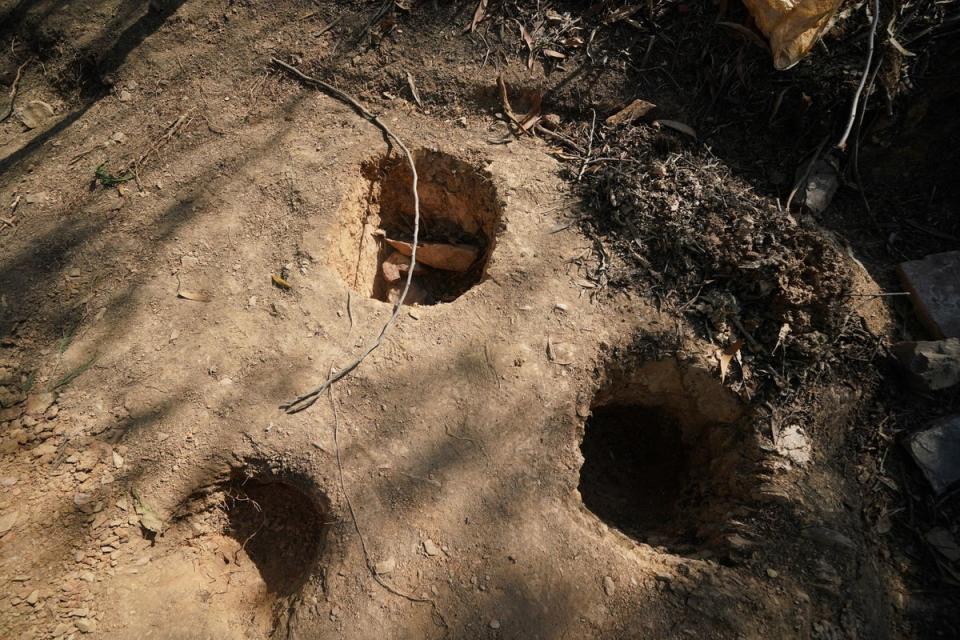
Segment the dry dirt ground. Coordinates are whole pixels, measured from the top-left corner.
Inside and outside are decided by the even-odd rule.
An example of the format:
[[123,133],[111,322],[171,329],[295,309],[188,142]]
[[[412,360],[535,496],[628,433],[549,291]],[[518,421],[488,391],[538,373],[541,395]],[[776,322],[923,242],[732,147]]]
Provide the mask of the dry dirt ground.
[[[514,138],[498,113],[497,67],[513,85],[553,87],[542,64],[464,33],[476,4],[408,3],[392,25],[364,28],[382,4],[226,1],[0,1],[0,44],[11,53],[4,74],[24,66],[14,116],[0,124],[0,519],[0,636],[7,638],[894,638],[953,630],[935,609],[944,604],[909,588],[925,565],[867,519],[864,485],[878,486],[874,462],[850,442],[877,445],[873,382],[820,375],[783,383],[803,386],[804,408],[756,398],[747,363],[721,375],[717,355],[725,340],[677,313],[655,289],[625,284],[632,264],[576,220],[593,206],[551,139]],[[401,234],[410,221],[409,172],[379,130],[341,101],[304,86],[269,65],[273,55],[337,83],[367,104],[415,152],[426,238],[458,234],[483,249],[477,268],[456,278],[430,275],[379,350],[307,410],[289,415],[278,408],[365,349],[393,309],[379,273],[380,229]],[[802,242],[825,247],[790,291],[826,290],[841,281],[862,294],[880,290],[844,240],[804,218]],[[623,75],[559,81],[555,107],[561,112],[594,91],[612,104],[634,97]],[[894,332],[890,306],[871,300],[842,308],[842,320],[882,342]],[[53,108],[33,129],[23,125],[19,109],[36,100]],[[683,132],[665,132],[653,145],[687,145]],[[568,133],[583,142],[589,111]],[[763,180],[754,197],[775,211]],[[424,107],[413,101],[406,75],[413,75]],[[789,303],[799,326],[806,303]],[[721,181],[751,181],[748,168]]]

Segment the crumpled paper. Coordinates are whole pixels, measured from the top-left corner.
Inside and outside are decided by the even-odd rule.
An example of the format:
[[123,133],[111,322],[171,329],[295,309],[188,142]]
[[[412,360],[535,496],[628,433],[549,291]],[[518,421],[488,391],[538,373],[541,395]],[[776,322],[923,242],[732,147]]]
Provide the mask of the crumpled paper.
[[768,38],[775,68],[782,70],[790,68],[806,55],[829,25],[842,0],[743,0],[762,33]]

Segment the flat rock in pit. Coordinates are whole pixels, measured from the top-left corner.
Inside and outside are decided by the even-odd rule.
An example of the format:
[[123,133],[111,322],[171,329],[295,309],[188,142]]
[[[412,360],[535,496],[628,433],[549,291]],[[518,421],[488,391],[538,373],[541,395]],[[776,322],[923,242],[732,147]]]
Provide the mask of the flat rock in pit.
[[[476,246],[461,244],[419,243],[417,247],[417,261],[438,269],[457,272],[465,272],[473,265],[479,254],[479,250]],[[412,256],[412,244],[387,238],[386,242],[403,255]]]
[[907,447],[912,457],[931,485],[936,494],[942,494],[960,480],[960,413],[934,421],[929,427],[911,436],[907,441]]

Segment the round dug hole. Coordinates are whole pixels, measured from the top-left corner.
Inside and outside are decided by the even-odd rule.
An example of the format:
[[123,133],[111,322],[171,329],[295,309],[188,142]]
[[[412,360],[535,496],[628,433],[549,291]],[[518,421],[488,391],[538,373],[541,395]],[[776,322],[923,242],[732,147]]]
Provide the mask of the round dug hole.
[[685,554],[701,551],[725,531],[725,520],[743,492],[748,469],[735,442],[738,434],[732,423],[741,415],[737,401],[703,370],[685,370],[673,360],[648,363],[630,372],[615,372],[594,399],[590,417],[586,420],[581,448],[583,459],[578,487],[584,505],[603,522],[640,542],[665,547],[671,552]]
[[[453,301],[482,280],[493,251],[501,214],[501,206],[489,174],[455,157],[437,151],[419,150],[414,153],[420,204],[420,225],[416,267],[405,304],[429,305]],[[394,302],[399,298],[409,270],[414,224],[414,204],[411,172],[405,156],[377,157],[361,166],[362,180],[348,194],[341,208],[341,228],[335,268],[354,291],[384,302]]]
[[226,490],[223,503],[226,519],[224,533],[235,540],[257,569],[269,592],[279,597],[289,596],[297,591],[309,578],[321,553],[326,531],[324,510],[304,493],[291,485],[279,481],[269,482],[235,482]]

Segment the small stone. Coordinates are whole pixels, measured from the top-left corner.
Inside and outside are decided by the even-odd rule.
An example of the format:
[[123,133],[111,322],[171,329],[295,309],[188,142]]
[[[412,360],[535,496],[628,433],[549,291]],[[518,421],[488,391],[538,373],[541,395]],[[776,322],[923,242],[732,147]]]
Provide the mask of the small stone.
[[126,140],[126,135],[122,132],[117,131],[111,137],[112,141],[117,144],[123,144]]
[[90,614],[89,609],[85,608],[81,608],[79,609],[75,609],[71,611],[67,614],[69,618],[70,617],[87,618]]
[[775,443],[777,453],[786,458],[798,466],[802,466],[809,462],[811,458],[811,446],[803,429],[798,425],[788,425],[779,430]]
[[492,629],[496,630],[500,629],[501,625],[500,621],[496,619],[492,619],[489,623],[489,627]]
[[0,516],[0,536],[4,535],[12,529],[17,522],[19,517],[19,511],[15,510]]
[[25,200],[26,204],[41,204],[45,202],[49,199],[48,193],[44,191],[31,193],[26,195]]
[[441,552],[440,548],[430,539],[426,539],[423,543],[423,547],[425,552],[428,556],[434,557],[440,554]]
[[123,467],[124,461],[123,457],[115,451],[112,453],[112,457],[114,465],[117,469],[121,469]]
[[45,102],[39,100],[35,100],[30,102],[20,110],[19,116],[22,123],[29,129],[33,129],[42,125],[55,114],[52,106]]
[[934,421],[929,427],[911,436],[907,441],[908,450],[938,496],[944,493],[960,480],[960,413]]
[[120,102],[128,102],[132,100],[133,96],[128,90],[122,89],[119,93],[118,98]]
[[903,342],[892,346],[891,351],[903,368],[911,386],[922,391],[934,391],[948,388],[960,383],[960,339],[953,338],[939,341]]
[[616,584],[611,576],[605,576],[603,579],[603,590],[607,596],[613,596],[616,591]]
[[551,113],[546,115],[539,121],[546,129],[554,130],[560,126],[561,120],[560,115]]
[[778,577],[779,573],[775,570],[771,568],[767,568],[766,573],[768,577],[774,579]]
[[89,583],[92,583],[96,581],[96,578],[94,573],[90,571],[84,571],[79,574],[79,579]]
[[57,398],[51,393],[42,393],[40,394],[32,395],[27,399],[25,407],[27,413],[33,415],[43,415],[53,404]]
[[392,572],[396,569],[397,564],[395,558],[392,557],[385,560],[376,563],[374,567],[375,571],[378,575],[383,575],[388,574]]
[[32,606],[38,602],[39,598],[39,590],[34,590],[26,597],[25,601]]
[[96,622],[97,621],[85,618],[80,619],[75,621],[75,625],[78,630],[83,633],[91,633],[96,631]]

